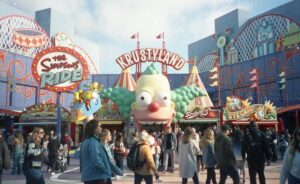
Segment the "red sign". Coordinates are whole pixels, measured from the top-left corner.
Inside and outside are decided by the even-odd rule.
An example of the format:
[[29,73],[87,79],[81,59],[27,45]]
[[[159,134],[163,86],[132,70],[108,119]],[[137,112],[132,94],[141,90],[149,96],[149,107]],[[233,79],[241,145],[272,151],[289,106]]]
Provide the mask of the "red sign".
[[87,79],[88,75],[88,67],[86,62],[82,56],[77,52],[71,48],[63,47],[51,47],[44,50],[37,54],[33,61],[32,66],[32,72],[35,79],[42,89],[46,89],[51,91],[58,92],[71,91],[75,89],[80,81]]
[[123,70],[127,68],[140,62],[145,62],[150,61],[155,62],[159,62],[166,65],[170,66],[177,70],[181,69],[184,66],[185,62],[184,58],[183,58],[179,55],[166,50],[167,49],[161,49],[148,48],[144,49],[134,50],[129,53],[124,54],[120,56],[116,59],[116,61],[120,66]]

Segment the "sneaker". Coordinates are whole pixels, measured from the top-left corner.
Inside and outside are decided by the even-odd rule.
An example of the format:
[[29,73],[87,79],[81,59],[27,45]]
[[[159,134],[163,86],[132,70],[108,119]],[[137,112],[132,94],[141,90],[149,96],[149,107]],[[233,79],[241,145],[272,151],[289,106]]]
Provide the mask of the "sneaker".
[[167,173],[164,169],[162,172],[163,174],[167,174]]
[[51,172],[51,175],[54,176],[55,174],[55,172]]

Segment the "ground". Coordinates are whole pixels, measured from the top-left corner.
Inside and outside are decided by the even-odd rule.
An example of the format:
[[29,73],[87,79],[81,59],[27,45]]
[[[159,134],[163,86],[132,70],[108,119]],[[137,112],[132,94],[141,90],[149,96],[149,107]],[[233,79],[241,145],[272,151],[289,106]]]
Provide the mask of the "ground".
[[[75,159],[71,159],[71,163],[68,169],[65,173],[57,173],[56,175],[52,176],[46,172],[46,166],[43,167],[43,173],[47,184],[65,184],[63,183],[72,184],[81,184],[80,179],[81,174],[79,171],[79,161]],[[279,175],[281,166],[281,162],[279,161],[274,163],[273,162],[270,166],[266,166],[265,172],[266,178],[266,184],[279,183]],[[161,181],[155,181],[154,183],[178,184],[182,183],[178,171],[178,165],[176,165],[175,173],[170,173],[164,174],[160,172],[160,177]],[[24,175],[10,175],[11,170],[4,170],[2,178],[2,184],[17,184],[26,183]],[[129,169],[125,169],[126,176],[121,177],[120,180],[113,179],[113,184],[132,184],[134,179],[133,174]],[[205,183],[206,175],[206,171],[200,171],[200,183]],[[249,176],[246,168],[246,183],[250,184],[249,180]],[[232,181],[228,176],[226,183],[230,184]],[[217,175],[217,181],[219,181],[219,173],[216,169]],[[191,178],[188,183],[193,183]]]

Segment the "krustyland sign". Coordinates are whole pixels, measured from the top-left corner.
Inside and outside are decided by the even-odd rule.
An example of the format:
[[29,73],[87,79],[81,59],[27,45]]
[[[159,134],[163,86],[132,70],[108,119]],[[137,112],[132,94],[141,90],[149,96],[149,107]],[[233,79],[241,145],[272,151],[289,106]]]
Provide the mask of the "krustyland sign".
[[44,50],[37,54],[33,61],[32,66],[32,72],[35,79],[40,86],[40,88],[52,91],[57,92],[71,91],[75,89],[80,81],[87,79],[88,71],[88,67],[86,62],[80,54],[74,50],[66,47],[51,47],[45,50]]
[[166,65],[170,66],[177,70],[181,69],[184,66],[185,62],[184,58],[183,58],[179,55],[166,50],[167,49],[163,49],[145,48],[147,49],[134,50],[129,53],[124,54],[120,56],[116,59],[116,61],[120,66],[123,70],[127,68],[140,62],[145,62],[150,61],[155,62],[159,62]]

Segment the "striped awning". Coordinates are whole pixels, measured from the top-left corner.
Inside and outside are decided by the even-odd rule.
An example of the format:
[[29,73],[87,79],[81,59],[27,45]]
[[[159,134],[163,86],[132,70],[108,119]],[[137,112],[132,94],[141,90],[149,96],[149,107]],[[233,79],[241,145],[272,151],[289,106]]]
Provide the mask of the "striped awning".
[[136,84],[131,74],[130,74],[128,69],[124,69],[115,83],[114,86],[124,87],[125,88],[129,90],[130,91],[135,91]]
[[187,78],[183,84],[183,85],[190,86],[195,86],[199,87],[202,92],[208,95],[200,97],[196,97],[200,99],[197,99],[203,107],[213,107],[213,104],[208,94],[207,93],[206,89],[199,75],[199,74],[198,70],[196,66],[193,66]]

